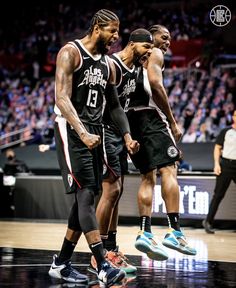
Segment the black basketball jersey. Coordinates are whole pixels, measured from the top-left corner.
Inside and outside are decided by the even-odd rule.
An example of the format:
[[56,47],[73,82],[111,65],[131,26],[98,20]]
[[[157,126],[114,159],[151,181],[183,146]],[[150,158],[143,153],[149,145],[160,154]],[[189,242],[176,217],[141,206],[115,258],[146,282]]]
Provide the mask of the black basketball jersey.
[[[132,96],[134,97],[131,97],[129,105],[128,110],[132,109],[137,110],[150,109],[154,109],[158,110],[159,113],[161,111],[154,101],[152,95],[152,93],[147,73],[147,69],[146,69],[142,67],[139,70],[138,77],[136,85],[136,90],[134,94]],[[163,66],[162,71],[164,71],[164,67]]]
[[147,78],[147,70],[142,67],[141,67],[139,71],[138,76],[136,87],[135,96],[130,99],[129,108],[130,109],[136,108],[138,110],[152,107],[152,108],[156,107],[155,103],[152,103],[152,95],[151,90],[148,79]]
[[[134,65],[130,70],[130,68],[126,66],[120,58],[118,54],[114,54],[110,56],[115,65],[116,71],[116,85],[118,92],[119,101],[125,112],[127,108],[128,107],[131,95],[133,94],[136,88],[136,83],[138,72],[136,67]],[[104,113],[103,122],[106,124],[112,127],[117,130],[119,129],[114,125],[112,121],[107,106]]]
[[[103,110],[104,112],[105,94],[104,94],[110,72],[107,56],[103,55],[95,58],[84,46],[80,40],[75,40],[75,41],[67,43],[77,48],[78,52],[80,55],[81,61],[79,66],[74,72],[73,77],[72,90],[72,94],[71,101],[76,110],[81,121],[86,123],[97,124],[101,124],[102,120]],[[58,109],[55,109],[55,112],[57,113]]]
[[[130,111],[137,111],[144,110],[155,109],[158,113],[163,122],[167,122],[167,117],[157,105],[153,99],[152,94],[152,92],[147,73],[147,69],[146,69],[142,67],[139,71],[138,76],[135,93],[131,96],[134,96],[130,98],[130,102],[127,110]],[[162,71],[165,70],[163,66]]]

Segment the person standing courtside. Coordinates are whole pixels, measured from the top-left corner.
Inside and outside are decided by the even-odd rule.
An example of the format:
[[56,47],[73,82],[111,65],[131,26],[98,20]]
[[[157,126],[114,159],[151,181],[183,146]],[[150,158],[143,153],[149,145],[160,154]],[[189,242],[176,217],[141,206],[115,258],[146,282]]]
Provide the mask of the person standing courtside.
[[75,246],[83,232],[90,248],[98,264],[98,279],[110,287],[125,277],[125,272],[112,266],[105,260],[103,248],[95,213],[94,197],[101,189],[103,165],[102,134],[102,117],[105,99],[113,120],[121,130],[121,133],[124,137],[127,149],[131,154],[137,147],[137,141],[133,141],[129,133],[129,125],[123,110],[120,106],[114,81],[115,77],[115,70],[114,65],[106,54],[112,45],[118,39],[119,25],[119,20],[115,13],[105,9],[101,9],[92,18],[89,32],[84,38],[71,41],[61,48],[57,56],[56,71],[56,99],[55,112],[57,116],[55,120],[55,137],[58,159],[67,193],[74,193],[75,197],[68,221],[68,226],[62,247],[59,255],[54,255],[53,262],[49,271],[49,275],[54,278],[62,279],[68,282],[81,283],[89,282],[87,276],[80,273],[71,266],[71,259]]
[[212,225],[219,206],[232,180],[236,183],[236,109],[235,109],[232,116],[232,125],[221,130],[215,142],[214,151],[214,172],[216,175],[216,182],[213,197],[210,204],[208,214],[206,218],[202,223],[205,229],[206,233],[212,234],[216,233],[215,232]]
[[162,72],[164,69],[164,56],[170,44],[170,34],[167,28],[161,25],[153,25],[149,30],[153,36],[154,47],[151,55],[144,64],[142,70],[139,74],[135,95],[131,98],[127,114],[129,120],[132,136],[136,138],[140,144],[140,149],[138,153],[134,155],[130,155],[135,167],[140,170],[142,177],[141,184],[138,193],[138,204],[140,216],[140,231],[136,239],[135,246],[139,251],[146,253],[148,257],[154,260],[164,260],[168,259],[168,254],[155,242],[153,234],[151,230],[151,218],[154,187],[156,183],[156,174],[158,169],[161,177],[161,192],[166,206],[169,229],[162,243],[166,246],[185,254],[192,255],[196,255],[196,250],[189,246],[183,233],[180,228],[179,213],[179,188],[177,180],[177,166],[176,162],[180,157],[180,152],[176,145],[175,141],[180,141],[182,134],[176,123],[169,105],[168,98],[163,83]]
[[[97,206],[96,213],[97,219],[99,224],[99,228],[104,247],[107,250],[106,257],[113,265],[122,269],[127,273],[133,273],[137,270],[135,266],[131,265],[128,260],[118,248],[116,241],[116,237],[118,220],[118,206],[119,200],[123,191],[123,187],[124,175],[128,173],[127,160],[127,151],[121,134],[117,126],[111,118],[108,110],[106,106],[103,119],[104,126],[105,144],[106,155],[108,164],[112,169],[113,173],[107,169],[104,174],[103,181],[103,188],[101,197]],[[119,100],[121,105],[125,110],[128,105],[130,95],[135,92],[138,69],[137,67],[142,65],[142,61],[144,61],[150,56],[153,45],[152,36],[150,32],[145,29],[140,28],[133,31],[130,35],[129,40],[125,48],[117,53],[115,53],[111,56],[116,68],[116,85],[118,90]],[[96,264],[92,255],[89,271],[96,272]]]

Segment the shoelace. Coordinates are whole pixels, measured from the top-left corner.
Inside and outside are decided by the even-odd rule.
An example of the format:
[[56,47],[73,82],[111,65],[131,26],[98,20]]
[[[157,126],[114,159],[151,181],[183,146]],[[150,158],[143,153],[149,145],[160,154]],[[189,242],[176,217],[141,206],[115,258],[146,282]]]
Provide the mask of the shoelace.
[[111,268],[110,264],[106,262],[102,265],[102,270],[106,271],[110,268]]
[[115,252],[125,261],[128,261],[128,258],[120,251]]
[[[109,260],[118,264],[122,264],[124,261],[121,256],[117,253],[119,252],[110,251],[107,255],[107,256]],[[117,260],[118,258],[118,262]]]

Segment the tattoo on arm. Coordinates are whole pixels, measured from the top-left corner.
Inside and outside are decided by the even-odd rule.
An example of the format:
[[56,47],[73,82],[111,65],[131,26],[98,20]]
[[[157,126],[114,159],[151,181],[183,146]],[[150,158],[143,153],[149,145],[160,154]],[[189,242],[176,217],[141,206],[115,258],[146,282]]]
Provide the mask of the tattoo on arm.
[[83,124],[79,118],[77,113],[71,101],[72,91],[72,86],[73,74],[75,69],[78,64],[78,52],[71,46],[64,46],[60,51],[57,58],[56,69],[56,104],[60,110],[63,116],[70,124],[81,137],[85,132],[86,134],[86,130]]

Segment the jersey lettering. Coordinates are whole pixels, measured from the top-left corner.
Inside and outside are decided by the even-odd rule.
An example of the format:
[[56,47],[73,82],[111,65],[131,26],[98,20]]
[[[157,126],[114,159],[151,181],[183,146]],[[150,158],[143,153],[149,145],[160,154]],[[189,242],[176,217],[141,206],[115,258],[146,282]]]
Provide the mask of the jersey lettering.
[[130,102],[130,98],[127,98],[123,109],[124,109],[124,112],[127,112],[128,111],[128,107]]
[[105,89],[107,81],[103,79],[103,75],[101,69],[97,68],[95,68],[92,66],[89,67],[89,68],[84,71],[84,78],[78,86],[79,87],[85,85],[89,85],[89,87],[93,86],[97,84],[102,86]]
[[125,86],[124,84],[123,90],[121,94],[121,95],[118,96],[122,97],[127,96],[131,93],[135,91],[136,86],[136,82],[135,79],[129,79],[126,84]]

